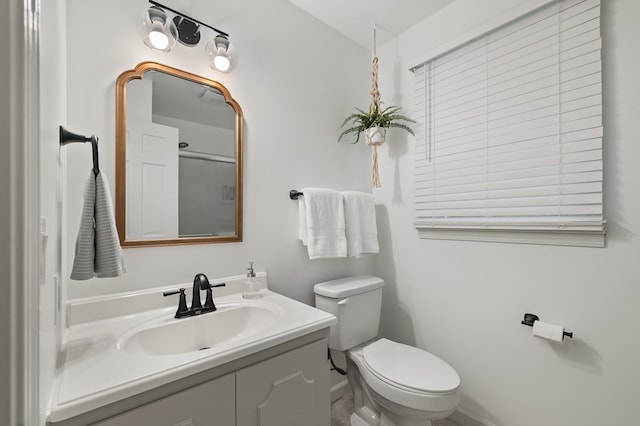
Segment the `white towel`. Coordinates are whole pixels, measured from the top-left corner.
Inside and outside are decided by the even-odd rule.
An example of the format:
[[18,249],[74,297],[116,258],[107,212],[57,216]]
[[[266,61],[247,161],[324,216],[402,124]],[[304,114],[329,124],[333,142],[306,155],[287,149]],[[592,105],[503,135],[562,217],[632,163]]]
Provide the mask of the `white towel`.
[[377,237],[377,231],[375,209],[375,200],[372,194],[363,192],[353,191],[346,191],[341,193],[344,199],[345,221],[345,229],[349,257],[357,257],[367,254],[379,253],[379,247]]
[[94,277],[102,278],[119,276],[126,272],[123,252],[120,245],[117,231],[115,225],[109,186],[106,178],[100,171],[96,177],[92,171],[84,191],[84,203],[79,232],[77,238],[74,262],[70,278],[76,280],[86,280]]
[[305,188],[301,191],[305,194],[299,199],[299,238],[307,248],[309,259],[347,257],[347,244],[345,232],[344,210],[342,196],[338,191],[320,188]]

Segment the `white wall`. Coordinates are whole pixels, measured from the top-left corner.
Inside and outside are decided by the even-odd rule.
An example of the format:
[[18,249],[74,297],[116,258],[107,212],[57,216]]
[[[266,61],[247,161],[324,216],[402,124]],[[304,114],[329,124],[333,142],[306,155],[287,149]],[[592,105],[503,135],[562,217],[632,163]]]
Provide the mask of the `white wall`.
[[63,168],[60,153],[74,147],[59,148],[59,125],[66,125],[65,46],[65,3],[44,1],[41,3],[40,36],[40,214],[46,221],[47,240],[44,261],[41,267],[42,280],[39,285],[40,307],[40,324],[39,328],[40,344],[40,423],[44,425],[45,411],[48,406],[56,364],[56,356],[59,352],[62,330],[62,325],[57,308],[57,295],[54,281],[59,281],[61,277],[63,190],[62,172]]
[[[365,145],[337,144],[338,125],[354,105],[368,103],[369,54],[284,0],[264,2],[258,0],[190,2],[172,2],[173,7],[230,33],[239,55],[237,67],[228,75],[217,74],[208,67],[203,45],[192,49],[179,45],[169,54],[154,53],[145,47],[136,32],[135,21],[148,2],[140,0],[129,1],[68,0],[67,124],[73,131],[99,134],[101,167],[114,187],[115,82],[119,74],[143,61],[153,60],[219,81],[225,85],[243,109],[245,120],[244,161],[244,241],[239,243],[124,249],[128,273],[119,278],[67,283],[70,298],[190,281],[195,273],[202,272],[214,277],[243,273],[249,261],[255,261],[256,269],[268,271],[272,289],[312,304],[312,283],[352,273],[372,271],[372,259],[309,261],[297,237],[297,203],[289,199],[288,191],[306,186],[319,186],[343,189],[368,190],[369,153]],[[65,218],[65,267],[70,268],[82,203],[82,189],[91,168],[91,150],[89,146],[67,147]]]
[[[413,138],[382,148],[380,170],[384,177],[383,187],[373,193],[378,201],[381,259],[375,263],[375,271],[386,280],[383,303],[383,331],[388,337],[418,345],[442,357],[455,367],[462,379],[462,409],[500,426],[578,425],[582,426],[638,424],[635,404],[640,391],[640,341],[637,329],[638,302],[640,298],[640,236],[640,178],[639,111],[640,87],[637,82],[640,54],[637,44],[640,39],[640,3],[628,0],[603,0],[602,4],[604,113],[605,203],[607,223],[607,248],[599,249],[453,241],[419,240],[413,223]],[[459,0],[380,49],[381,96],[412,111],[412,74],[407,70],[410,62],[433,47],[522,2],[515,0],[495,0],[490,11],[485,2]],[[520,324],[524,312],[536,313],[545,321],[564,325],[576,334],[561,347],[532,337],[531,329]]]

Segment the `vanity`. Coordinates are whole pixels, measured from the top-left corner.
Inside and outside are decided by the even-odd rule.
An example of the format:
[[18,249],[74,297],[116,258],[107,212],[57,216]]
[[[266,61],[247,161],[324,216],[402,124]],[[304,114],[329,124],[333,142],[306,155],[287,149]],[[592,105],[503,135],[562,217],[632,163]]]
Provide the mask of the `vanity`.
[[[337,322],[333,315],[267,290],[257,299],[243,299],[240,290],[244,275],[211,281],[227,283],[226,287],[216,290],[214,298],[218,310],[194,317],[174,319],[178,298],[162,297],[163,291],[184,287],[189,291],[190,284],[159,288],[113,296],[72,301],[67,308],[69,325],[63,343],[63,354],[56,380],[52,404],[47,424],[65,426],[94,424],[103,426],[148,425],[167,426],[196,426],[203,425],[230,426],[309,425],[326,426],[330,424],[329,364],[327,358],[329,327]],[[260,273],[257,278],[266,284],[266,274]]]

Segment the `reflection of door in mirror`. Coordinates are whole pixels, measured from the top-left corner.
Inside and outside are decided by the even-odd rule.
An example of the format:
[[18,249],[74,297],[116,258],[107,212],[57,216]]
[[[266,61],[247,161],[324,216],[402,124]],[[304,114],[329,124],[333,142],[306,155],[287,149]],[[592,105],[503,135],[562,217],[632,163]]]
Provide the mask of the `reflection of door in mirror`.
[[178,234],[178,188],[177,184],[178,168],[178,148],[179,132],[177,128],[154,123],[152,116],[152,85],[150,80],[136,80],[129,83],[127,95],[127,179],[128,186],[127,197],[127,223],[126,236],[127,240],[147,239],[151,238],[162,239],[176,238]]
[[127,180],[128,184],[127,199],[127,224],[126,237],[130,240],[155,238],[160,239],[177,238],[178,231],[178,129],[149,122],[133,119],[127,119]]
[[[219,83],[158,64],[144,63],[119,77],[117,87],[117,179],[124,172],[127,178],[121,180],[116,189],[116,203],[126,204],[126,208],[117,208],[119,229],[124,245],[148,245],[208,242],[241,241],[241,158],[242,114],[240,108]],[[123,145],[127,148],[123,156]]]

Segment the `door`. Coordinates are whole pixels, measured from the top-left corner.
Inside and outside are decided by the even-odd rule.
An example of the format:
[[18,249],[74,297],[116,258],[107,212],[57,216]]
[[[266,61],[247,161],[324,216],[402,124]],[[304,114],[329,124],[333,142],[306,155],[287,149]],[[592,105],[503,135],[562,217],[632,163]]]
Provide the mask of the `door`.
[[178,237],[178,154],[179,132],[177,128],[133,119],[127,119],[127,144],[126,173],[127,196],[126,205],[126,239],[136,240],[153,239],[169,239]]

